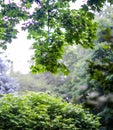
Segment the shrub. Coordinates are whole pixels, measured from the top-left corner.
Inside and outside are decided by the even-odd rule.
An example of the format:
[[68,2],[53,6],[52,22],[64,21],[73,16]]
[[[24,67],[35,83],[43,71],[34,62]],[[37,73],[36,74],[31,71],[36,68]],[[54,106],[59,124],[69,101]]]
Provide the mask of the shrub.
[[20,96],[12,94],[8,94],[3,96],[0,100],[0,130],[98,130],[100,125],[99,122],[99,117],[97,117],[91,114],[86,110],[83,109],[81,105],[78,105],[74,106],[73,104],[65,102],[62,101],[62,99],[54,97],[44,93],[39,93],[29,92],[25,94]]

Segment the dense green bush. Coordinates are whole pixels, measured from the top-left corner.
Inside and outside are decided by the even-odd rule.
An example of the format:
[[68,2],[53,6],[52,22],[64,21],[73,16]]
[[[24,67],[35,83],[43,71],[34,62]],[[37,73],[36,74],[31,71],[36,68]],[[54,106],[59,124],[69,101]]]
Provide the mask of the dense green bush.
[[88,113],[88,111],[83,109],[82,106],[79,105],[75,106],[70,103],[63,102],[62,99],[51,96],[47,94],[41,93],[37,93],[29,92],[25,94],[20,96],[14,95],[9,94],[4,96],[0,99],[0,130],[98,130],[100,125],[99,122],[99,117],[97,117],[93,115]]

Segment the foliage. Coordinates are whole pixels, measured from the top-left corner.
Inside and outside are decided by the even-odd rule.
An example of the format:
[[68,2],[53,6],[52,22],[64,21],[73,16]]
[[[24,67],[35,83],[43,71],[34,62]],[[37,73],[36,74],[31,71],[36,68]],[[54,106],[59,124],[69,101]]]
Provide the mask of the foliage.
[[[16,38],[18,31],[16,27],[16,25],[21,24],[21,27],[23,31],[27,30],[28,34],[27,38],[30,39],[34,39],[34,43],[33,44],[32,49],[34,49],[34,55],[32,59],[33,63],[31,67],[32,72],[36,73],[37,72],[47,72],[49,71],[53,73],[62,72],[67,75],[69,72],[68,68],[66,66],[60,59],[62,59],[62,55],[64,51],[64,47],[69,45],[78,44],[82,45],[84,47],[93,47],[93,42],[96,35],[96,24],[93,20],[94,18],[94,14],[91,10],[100,10],[100,9],[106,1],[106,0],[88,0],[87,4],[82,6],[82,8],[78,10],[74,9],[72,10],[70,7],[70,2],[75,2],[76,0],[42,0],[23,0],[18,2],[1,0],[0,3],[0,46],[4,49],[8,48],[7,47],[7,43],[13,42],[12,41],[12,39]],[[107,0],[109,2],[112,4],[112,0]]]
[[6,67],[2,60],[0,58],[0,94],[3,94],[12,93],[16,91],[17,91],[19,85],[17,84],[19,83],[15,82],[17,81],[12,78],[9,78],[6,74]]
[[16,72],[13,71],[13,67],[10,72],[10,76],[15,77],[18,79],[20,87],[19,88],[19,92],[22,92],[27,90],[32,91],[41,91],[45,92],[47,91],[58,96],[60,96],[69,101],[72,101],[72,98],[78,100],[79,96],[79,90],[82,91],[80,90],[84,87],[82,86],[86,87],[86,82],[87,76],[86,72],[87,64],[85,60],[89,58],[91,53],[92,49],[85,49],[80,46],[74,46],[72,47],[70,46],[65,48],[65,52],[63,56],[62,62],[65,63],[68,68],[70,72],[71,73],[67,76],[64,76],[64,75],[60,73],[56,75],[46,72],[42,74],[36,73],[38,74],[30,74],[32,73],[27,74],[23,74]]
[[52,80],[52,76],[49,76],[49,73],[39,74],[35,74],[35,75],[30,73],[26,74],[24,74],[17,72],[10,72],[10,73],[9,75],[18,79],[19,85],[19,87],[18,92],[21,93],[28,91],[40,92],[38,91],[44,92],[49,91],[47,92],[51,91],[53,94],[52,88],[54,88],[55,84],[54,82],[54,85],[51,85],[52,83],[51,84]]
[[109,4],[113,4],[113,1],[111,0],[88,0],[87,2],[88,8],[89,6],[91,10],[95,10],[100,11],[106,2],[111,3]]
[[[78,10],[74,9],[70,9],[70,2],[75,2],[76,0],[42,0],[23,0],[18,3],[18,2],[13,1],[6,2],[5,0],[1,0],[3,1],[0,1],[0,24],[1,22],[0,31],[0,46],[4,48],[5,50],[7,47],[7,43],[12,41],[13,38],[16,38],[18,31],[15,27],[17,26],[15,25],[22,23],[21,27],[23,31],[27,30],[28,34],[27,38],[30,39],[34,39],[34,42],[32,48],[34,49],[33,64],[31,68],[34,73],[39,72],[47,72],[49,71],[53,73],[62,72],[67,75],[69,71],[65,64],[61,62],[63,51],[64,53],[64,47],[68,45],[79,44],[83,46],[84,47],[93,47],[93,41],[96,35],[96,23],[93,21],[94,17],[94,12],[93,14],[91,10],[99,10],[103,5],[106,1],[107,0],[102,0],[98,1],[94,0],[88,0],[87,4],[82,6],[82,8]],[[112,5],[112,0],[108,0],[109,1]]]
[[92,112],[97,113],[98,113],[103,117],[101,123],[102,121],[102,129],[104,128],[105,130],[109,129],[113,129],[113,124],[112,126],[111,120],[113,120],[112,115],[113,117],[112,111],[113,105],[113,101],[111,100],[113,95],[112,96],[113,89],[112,84],[113,86],[113,63],[112,65],[113,59],[113,51],[110,44],[106,43],[108,44],[103,43],[105,44],[100,45],[94,52],[92,59],[89,62],[88,72],[89,76],[88,83],[88,88],[86,92],[84,92],[88,94],[86,100],[87,98],[87,103],[86,101],[85,105],[92,108]]
[[[86,59],[88,59],[90,57],[91,49],[85,49],[80,46],[76,46],[78,47],[72,47],[74,48],[70,47],[66,48],[66,53],[64,54],[63,61],[67,66],[69,68],[70,72],[71,73],[67,76],[60,75],[59,74],[58,79],[63,79],[61,80],[63,81],[59,80],[58,81],[59,84],[57,86],[53,87],[55,92],[59,95],[63,96],[63,98],[67,99],[68,97],[69,101],[73,101],[71,100],[74,99],[78,100],[79,96],[80,96],[80,92],[82,88],[84,89],[86,86],[86,81],[87,77],[86,70],[87,66]],[[82,87],[84,86],[84,88]]]
[[99,117],[97,117],[93,115],[88,113],[88,111],[83,109],[82,106],[79,105],[75,106],[71,104],[65,103],[67,102],[62,102],[60,98],[55,98],[57,97],[52,96],[42,93],[34,93],[29,92],[29,93],[20,96],[14,95],[10,95],[12,94],[6,95],[0,99],[0,129],[3,130],[29,130],[37,130],[35,129],[42,130],[71,130],[69,129],[75,130],[79,129],[80,130],[98,130],[98,129],[100,125],[99,121]]
[[[10,0],[8,4],[4,1],[0,1],[1,9],[0,15],[1,21],[0,33],[1,33],[0,41],[3,48],[7,48],[7,42],[11,42],[12,39],[17,37],[16,36],[18,32],[19,31],[15,28],[17,24],[21,24],[21,27],[23,31],[27,30],[28,32],[28,39],[34,39],[34,42],[32,48],[34,49],[33,64],[31,68],[33,72],[40,72],[49,71],[53,73],[59,72],[60,71],[64,73],[64,74],[68,74],[69,70],[67,69],[66,65],[61,62],[62,55],[64,51],[64,47],[68,45],[77,44],[79,44],[85,47],[90,47],[94,46],[92,44],[95,37],[96,29],[96,25],[94,21],[93,20],[93,15],[91,11],[87,11],[83,9],[77,10],[75,9],[71,10],[70,8],[70,4],[68,4],[72,1],[66,0],[55,0],[57,1],[51,0],[46,0],[39,1],[31,0],[25,0],[18,3],[13,1],[12,3]],[[76,0],[72,0],[73,3]],[[31,13],[31,9],[33,10]]]
[[[112,70],[113,66],[112,68],[113,56],[113,52],[111,46],[107,43],[107,44],[102,45],[104,46],[100,46],[97,50],[96,49],[94,53],[95,53],[93,57],[92,58],[93,61],[89,61],[89,69],[88,71],[92,80],[94,81],[92,82],[98,81],[96,85],[94,86],[97,87],[98,91],[100,90],[101,93],[108,94],[110,92],[112,92],[112,86],[111,88],[113,80],[112,78],[113,72]],[[108,47],[107,49],[104,47]],[[98,87],[101,86],[101,88]]]
[[[113,7],[111,6],[112,7],[108,7],[102,12],[101,13],[102,18],[100,18],[99,22],[100,27],[98,33],[98,38],[96,44],[97,44],[95,50],[94,50],[90,60],[89,61],[87,73],[89,77],[87,82],[88,86],[87,90],[84,93],[86,102],[84,103],[85,105],[86,106],[91,108],[91,110],[93,113],[101,115],[102,119],[101,121],[102,125],[101,129],[107,130],[111,129],[109,130],[113,129],[113,126],[111,121],[113,121],[113,102],[112,100],[113,96],[112,91],[113,93],[113,45],[113,41],[112,37],[113,37],[112,18],[112,13]],[[100,22],[103,20],[104,18],[104,22]],[[98,45],[98,42],[102,42],[100,43]],[[105,19],[106,17],[106,21]],[[104,13],[105,12],[107,13]]]

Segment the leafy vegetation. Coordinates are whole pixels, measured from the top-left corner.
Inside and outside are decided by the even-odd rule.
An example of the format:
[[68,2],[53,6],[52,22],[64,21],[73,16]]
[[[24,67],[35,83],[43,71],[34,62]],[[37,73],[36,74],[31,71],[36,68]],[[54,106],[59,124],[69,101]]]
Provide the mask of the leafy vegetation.
[[[16,38],[18,31],[16,27],[19,24],[22,30],[28,32],[27,39],[33,39],[32,49],[34,50],[34,55],[32,58],[32,64],[31,69],[33,73],[40,72],[45,72],[44,74],[35,76],[27,74],[27,78],[19,73],[13,74],[21,80],[21,86],[20,91],[25,91],[28,86],[29,90],[42,91],[50,90],[50,93],[54,93],[57,95],[62,95],[68,102],[73,101],[74,104],[81,103],[84,107],[89,108],[91,113],[101,115],[101,126],[100,130],[113,130],[112,120],[113,122],[113,105],[112,96],[113,72],[113,23],[112,6],[104,6],[106,1],[113,5],[113,0],[89,0],[78,10],[70,8],[70,2],[74,2],[77,0],[43,0],[39,1],[33,0],[23,0],[19,3],[11,1],[0,0],[0,47],[7,50],[7,44],[12,42],[12,40]],[[7,95],[0,99],[0,124],[1,122],[0,129],[3,130],[7,129],[12,130],[24,129],[28,130],[39,129],[70,129],[93,130],[99,129],[98,117],[91,115],[79,105],[75,106],[70,103],[68,104],[46,94],[41,93],[37,94],[33,93],[28,93],[28,94],[19,96],[17,95]],[[0,90],[1,94],[9,93],[14,91],[16,86],[12,79],[10,79],[6,76],[4,66],[2,61],[0,58]],[[75,48],[75,44],[80,45],[85,48],[93,48],[92,52],[90,49],[86,51],[79,46]],[[59,73],[56,78],[46,72]],[[63,73],[69,76],[62,76],[61,73]],[[94,20],[95,11],[97,16]],[[72,49],[68,48],[72,45]],[[64,54],[65,50],[68,52]],[[104,7],[104,10],[100,10]],[[97,40],[95,38],[97,34]]]
[[[103,11],[102,11],[97,15],[95,19],[99,24],[97,32],[97,40],[95,40],[94,45],[95,43],[95,47],[92,51],[91,49],[85,50],[84,49],[80,47],[66,48],[66,52],[64,56],[63,57],[63,61],[68,67],[70,71],[70,75],[66,77],[61,75],[61,74],[57,75],[56,78],[51,75],[46,73],[42,75],[37,75],[36,78],[39,82],[38,78],[42,76],[43,81],[46,84],[45,91],[49,89],[50,93],[56,93],[57,95],[61,95],[62,97],[68,101],[73,101],[73,103],[82,103],[85,107],[89,107],[92,113],[94,114],[98,114],[102,117],[101,119],[101,123],[102,125],[101,130],[113,129],[112,121],[113,119],[112,109],[113,109],[112,93],[113,89],[112,90],[113,78],[112,66],[113,56],[113,47],[112,43],[113,41],[112,36],[113,38],[112,17],[113,19],[112,10],[112,6],[106,6]],[[98,17],[101,16],[100,18]],[[49,87],[47,86],[50,85]]]
[[71,46],[67,48],[66,49],[65,53],[63,56],[63,61],[69,69],[70,73],[68,76],[65,76],[60,73],[56,75],[52,75],[51,73],[36,74],[35,75],[30,73],[28,74],[23,74],[16,72],[15,73],[12,66],[10,73],[10,76],[15,77],[18,79],[20,85],[19,90],[19,92],[22,92],[27,90],[32,91],[41,91],[45,92],[47,91],[58,96],[62,96],[64,99],[68,98],[70,102],[71,100],[72,102],[72,98],[79,98],[79,94],[78,89],[80,89],[85,83],[86,85],[86,81],[85,77],[87,77],[85,73],[87,67],[87,63],[84,61],[90,57],[91,49],[88,49],[86,50],[79,46],[72,48]]
[[75,106],[70,103],[70,104],[61,101],[62,99],[47,95],[48,94],[40,93],[34,93],[29,92],[29,93],[20,96],[14,95],[6,95],[0,99],[0,129],[3,130],[29,130],[37,130],[35,129],[42,130],[71,130],[69,129],[76,130],[78,129],[83,130],[98,130],[100,125],[99,121],[99,117],[97,117],[93,115],[88,113],[88,111],[83,109],[81,105],[79,105]]
[[88,76],[87,81],[87,88],[84,92],[84,94],[82,90],[82,94],[84,95],[84,99],[83,103],[86,107],[90,107],[91,108],[91,112],[101,115],[102,119],[101,121],[102,125],[101,130],[105,129],[106,130],[113,129],[112,121],[113,121],[113,100],[112,102],[113,82],[113,44],[112,46],[113,41],[112,36],[113,38],[112,17],[113,19],[112,14],[113,7],[111,6],[112,7],[107,6],[105,10],[104,10],[99,14],[103,17],[99,19],[98,18],[99,23],[98,38],[96,42],[96,46],[91,56],[91,58],[88,62],[87,75]]
[[[94,6],[100,8],[101,8],[103,3],[105,3],[105,0],[102,0],[98,2],[96,1],[89,0],[86,5],[85,5],[80,9],[79,10],[73,9],[73,11],[70,7],[70,2],[74,2],[77,0],[55,0],[57,1],[51,0],[44,0],[40,1],[32,0],[25,0],[18,3],[14,1],[10,1],[8,2],[4,1],[0,1],[0,8],[1,6],[0,13],[0,24],[1,22],[0,32],[1,36],[0,37],[0,44],[5,50],[7,47],[7,43],[12,41],[13,38],[16,38],[18,31],[15,27],[17,24],[21,24],[21,28],[23,31],[27,30],[28,34],[27,38],[30,39],[34,39],[34,42],[32,48],[34,49],[33,64],[31,68],[34,73],[39,72],[47,72],[49,71],[53,73],[62,72],[67,75],[69,72],[68,68],[66,66],[60,59],[62,59],[62,55],[64,51],[64,47],[68,45],[79,44],[83,46],[84,47],[93,47],[93,42],[96,35],[96,24],[93,19],[94,19],[94,15],[91,10],[93,5]],[[110,4],[111,3],[113,2],[109,0]],[[32,12],[29,10],[33,10]]]

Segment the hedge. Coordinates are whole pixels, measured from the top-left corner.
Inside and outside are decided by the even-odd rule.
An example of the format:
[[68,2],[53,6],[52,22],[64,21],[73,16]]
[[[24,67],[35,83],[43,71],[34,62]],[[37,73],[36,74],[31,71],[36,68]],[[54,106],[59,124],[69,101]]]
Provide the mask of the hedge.
[[63,102],[61,98],[56,98],[55,96],[51,96],[47,94],[43,93],[27,92],[29,93],[24,94],[20,96],[15,94],[16,95],[8,94],[3,96],[0,100],[0,130],[98,130],[100,125],[99,121],[99,117],[93,115],[88,112],[87,110],[83,109],[81,105],[76,105],[76,106],[70,103],[64,102]]

